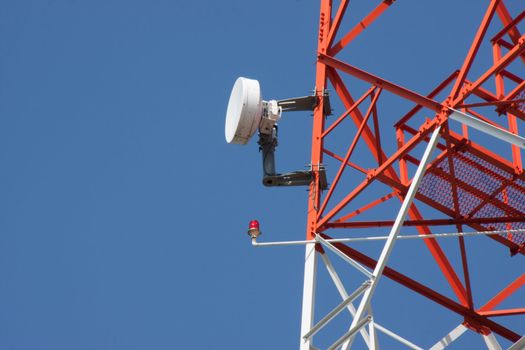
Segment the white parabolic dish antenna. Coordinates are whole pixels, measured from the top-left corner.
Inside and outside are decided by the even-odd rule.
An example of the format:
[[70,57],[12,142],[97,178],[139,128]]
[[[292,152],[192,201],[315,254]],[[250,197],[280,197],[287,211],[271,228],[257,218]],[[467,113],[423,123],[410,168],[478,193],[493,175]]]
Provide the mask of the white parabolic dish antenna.
[[[235,82],[231,92],[226,113],[225,130],[225,138],[228,143],[246,145],[258,129],[259,137],[258,145],[262,155],[263,165],[263,185],[268,186],[309,186],[313,178],[313,170],[288,172],[288,173],[277,173],[275,169],[275,159],[274,154],[277,144],[277,123],[280,119],[284,107],[288,111],[313,110],[317,104],[317,96],[310,96],[288,99],[279,101],[275,100],[263,101],[258,80],[239,77]],[[320,175],[321,188],[325,190],[327,186],[324,168],[317,170]],[[329,106],[328,99],[326,105]]]
[[259,81],[242,77],[239,77],[236,81],[231,92],[227,109],[225,127],[225,138],[228,143],[241,144],[246,144],[253,135],[259,126],[261,120],[262,110],[262,101]]

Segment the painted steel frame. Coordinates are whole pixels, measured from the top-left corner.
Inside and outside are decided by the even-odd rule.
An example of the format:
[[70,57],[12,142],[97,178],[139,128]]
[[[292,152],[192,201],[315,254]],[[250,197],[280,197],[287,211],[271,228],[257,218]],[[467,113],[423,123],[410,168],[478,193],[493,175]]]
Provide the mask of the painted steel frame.
[[[339,161],[340,165],[326,194],[321,191],[319,176],[315,176],[309,190],[306,241],[317,240],[318,244],[306,244],[301,334],[301,350],[312,350],[314,335],[338,313],[347,307],[354,318],[349,330],[331,345],[328,349],[349,348],[355,335],[360,333],[369,348],[377,348],[375,330],[378,329],[414,349],[420,348],[376,323],[370,309],[370,302],[380,277],[384,276],[463,317],[464,322],[431,348],[443,349],[469,329],[481,334],[489,350],[500,348],[494,334],[518,344],[522,336],[491,319],[496,316],[525,314],[525,305],[511,309],[495,310],[496,306],[507,299],[525,284],[525,272],[481,307],[475,309],[469,274],[468,255],[463,236],[458,236],[462,265],[462,279],[435,238],[423,239],[455,295],[454,300],[387,266],[388,257],[402,226],[415,226],[420,235],[432,235],[431,226],[454,225],[460,233],[465,225],[484,232],[488,223],[507,223],[507,228],[525,219],[510,210],[511,214],[498,217],[478,217],[474,215],[484,204],[501,194],[506,198],[506,190],[516,179],[525,180],[518,136],[511,145],[512,161],[484,148],[469,137],[468,125],[463,125],[461,134],[452,131],[448,123],[452,113],[461,122],[465,122],[465,115],[475,124],[501,130],[506,134],[518,135],[518,120],[525,121],[525,79],[511,72],[511,64],[518,61],[525,63],[525,36],[519,32],[518,24],[525,19],[525,11],[512,16],[502,0],[490,0],[486,11],[469,50],[460,69],[452,73],[427,95],[418,93],[354,66],[335,57],[394,4],[394,0],[383,0],[348,32],[339,35],[340,26],[349,6],[349,0],[340,0],[336,9],[331,0],[320,0],[319,35],[318,33],[315,93],[319,102],[314,111],[312,135],[311,165],[315,175],[321,167],[325,155]],[[513,174],[512,179],[505,179],[500,187],[487,199],[481,194],[482,202],[466,217],[460,215],[459,189],[469,185],[455,181],[453,154],[461,149],[468,152],[499,169]],[[341,242],[330,242],[329,230],[382,226],[393,227],[379,259],[375,259]],[[379,110],[378,103],[383,90],[416,105],[395,124],[398,149],[388,156],[382,147],[378,117]],[[315,289],[318,255],[322,259],[344,301],[314,326]],[[432,166],[439,160],[447,161],[450,167],[450,174],[440,174],[451,184],[454,207],[448,208],[417,191],[425,170],[437,172]],[[333,250],[369,278],[362,287],[350,295],[346,292],[323,247]],[[504,26],[490,41],[493,49],[493,64],[474,80],[469,80],[471,69],[489,28],[497,16]],[[357,131],[343,157],[325,148],[324,141],[348,117],[353,121]],[[404,203],[395,221],[359,221],[354,219],[364,212],[371,210],[394,197]],[[391,186],[392,192],[338,218],[363,191],[378,182]],[[333,200],[333,193],[342,180],[342,175],[347,166],[367,176],[339,201]],[[323,96],[330,87],[347,109],[328,126]],[[377,162],[377,168],[371,169],[350,160],[359,140],[363,140]],[[520,260],[525,254],[525,244],[500,235],[489,236],[510,249],[510,253]],[[343,80],[343,73],[371,85],[369,89],[356,100]],[[476,111],[477,107],[494,106],[499,114],[506,116],[508,125],[496,122]],[[444,213],[448,218],[438,219],[425,217],[412,200],[419,201]],[[427,144],[427,156],[420,160],[411,153],[417,146]],[[425,110],[433,116],[422,123],[413,125],[417,115]],[[357,311],[350,301],[365,291]],[[434,99],[450,87],[450,93],[442,102]],[[411,181],[409,164],[415,164],[419,169]],[[496,88],[495,94],[484,87],[491,78]],[[440,152],[434,160],[428,158],[434,148]],[[361,113],[362,104],[370,98],[366,113]],[[490,202],[509,211],[507,202],[500,204]],[[475,194],[480,191],[470,186],[469,191]],[[474,97],[479,103],[466,101]],[[372,119],[373,127],[368,126]]]

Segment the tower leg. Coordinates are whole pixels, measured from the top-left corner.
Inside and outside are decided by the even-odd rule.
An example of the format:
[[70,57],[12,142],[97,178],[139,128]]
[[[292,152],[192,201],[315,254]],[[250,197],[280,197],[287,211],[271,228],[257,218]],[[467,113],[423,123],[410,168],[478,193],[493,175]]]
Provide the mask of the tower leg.
[[[323,157],[323,145],[321,136],[324,130],[325,110],[324,106],[325,102],[324,96],[326,88],[326,67],[323,63],[317,62],[316,67],[316,74],[315,93],[318,98],[318,103],[314,110],[314,116],[312,132],[311,164],[312,172],[318,171],[310,185],[310,189],[308,199],[308,210],[306,240],[314,240],[317,227],[317,220],[318,208],[320,204],[320,194],[321,190],[319,172]],[[302,313],[300,350],[311,350],[315,349],[312,345],[313,340],[311,338],[305,339],[301,338],[313,327],[314,313],[316,274],[318,254],[316,250],[316,244],[306,244]],[[328,47],[328,41],[326,37],[329,33],[332,9],[332,0],[321,0],[318,43],[318,51],[326,54]]]
[[469,329],[462,324],[460,324],[450,332],[438,342],[429,349],[432,350],[442,350],[444,349],[453,342],[466,332]]
[[317,263],[317,253],[314,244],[306,244],[305,260],[304,279],[302,312],[300,350],[311,350],[312,338],[304,339],[301,337],[308,332],[313,327],[315,298],[315,291]]
[[502,348],[495,337],[493,333],[491,333],[487,335],[483,335],[483,338],[489,350],[502,350]]

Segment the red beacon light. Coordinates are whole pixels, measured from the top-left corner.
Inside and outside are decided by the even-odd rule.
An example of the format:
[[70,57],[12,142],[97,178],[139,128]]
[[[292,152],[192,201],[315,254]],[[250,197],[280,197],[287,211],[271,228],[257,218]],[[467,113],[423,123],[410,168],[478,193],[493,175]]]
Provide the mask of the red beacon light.
[[257,220],[253,220],[249,222],[249,228],[247,234],[253,239],[255,239],[261,234],[260,229],[259,223]]

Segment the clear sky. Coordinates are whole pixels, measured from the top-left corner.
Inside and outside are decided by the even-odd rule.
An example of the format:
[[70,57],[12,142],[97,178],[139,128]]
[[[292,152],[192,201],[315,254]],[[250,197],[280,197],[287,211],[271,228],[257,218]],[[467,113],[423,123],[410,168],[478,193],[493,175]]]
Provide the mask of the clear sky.
[[[233,0],[229,1],[135,0],[5,0],[0,3],[0,269],[0,349],[18,350],[115,349],[296,349],[299,337],[303,264],[303,248],[253,249],[245,232],[249,219],[260,219],[265,240],[304,239],[307,191],[303,188],[264,188],[261,184],[261,166],[255,141],[246,146],[227,145],[224,139],[224,117],[231,86],[238,75],[259,79],[266,98],[284,98],[309,94],[314,86],[318,1],[297,0]],[[371,28],[351,53],[351,62],[424,93],[461,64],[488,1],[442,1],[398,0],[381,20],[382,26]],[[401,293],[377,306],[384,309],[377,320],[402,334],[414,334],[419,345],[428,347],[462,321],[454,315],[442,311],[414,295]],[[311,118],[308,113],[297,113],[282,120],[277,162],[278,171],[303,169],[309,161]],[[508,253],[489,240],[472,242],[475,256],[482,257],[497,249],[497,260]],[[493,273],[506,281],[524,268],[522,255]],[[427,276],[438,288],[444,282],[434,266],[427,271],[412,265],[414,275]],[[331,286],[319,290],[326,311],[340,302]],[[404,310],[426,306],[432,321],[417,322]],[[475,348],[482,343],[474,334],[454,348]],[[398,257],[400,266],[409,266],[418,253],[414,251]],[[507,0],[514,8],[523,7],[521,0]],[[354,1],[358,13],[366,1]],[[337,337],[336,330],[325,336]],[[394,117],[384,121],[392,125]]]

